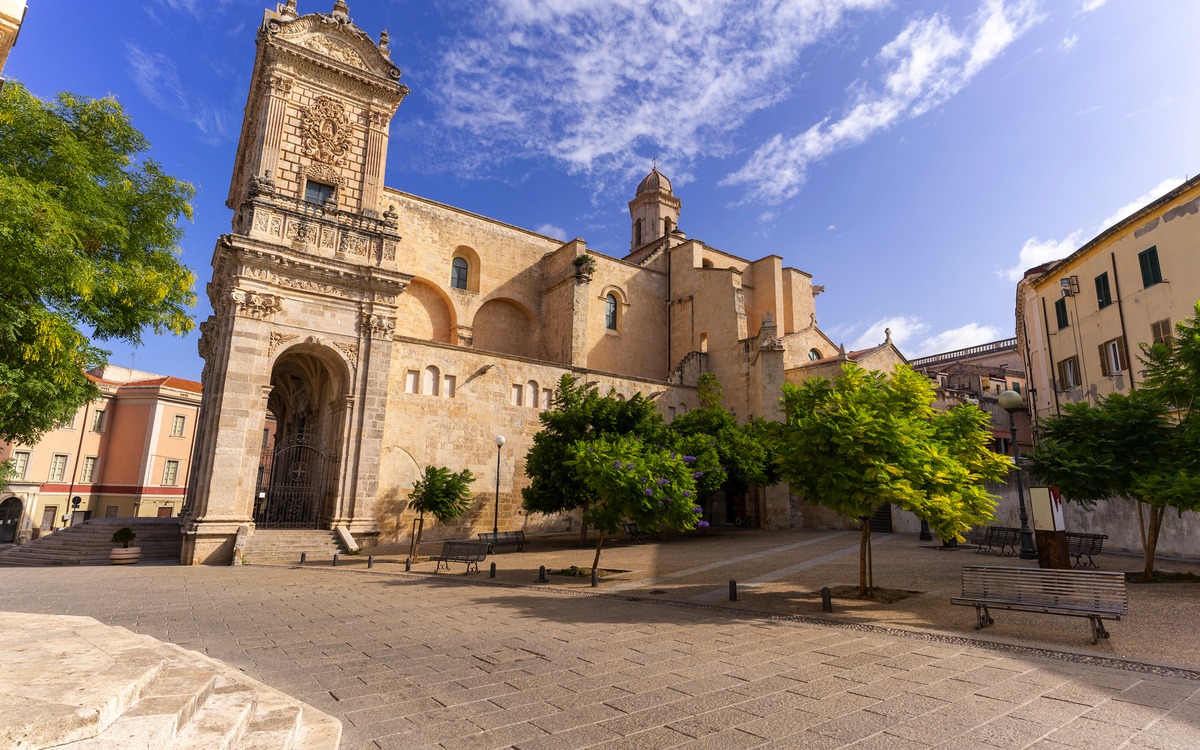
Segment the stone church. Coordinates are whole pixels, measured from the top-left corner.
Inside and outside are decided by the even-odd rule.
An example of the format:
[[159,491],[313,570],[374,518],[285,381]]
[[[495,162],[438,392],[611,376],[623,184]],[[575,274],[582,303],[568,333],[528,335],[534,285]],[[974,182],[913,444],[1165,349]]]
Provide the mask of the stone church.
[[[365,546],[408,538],[412,514],[405,511],[413,480],[428,464],[473,471],[479,502],[455,526],[427,529],[425,539],[461,538],[492,527],[545,531],[578,529],[578,516],[523,516],[524,456],[562,373],[625,397],[642,392],[669,418],[698,406],[695,382],[706,371],[721,378],[727,406],[742,418],[777,418],[781,383],[828,371],[849,358],[903,362],[892,343],[847,356],[817,327],[813,278],[772,255],[750,261],[685,235],[681,199],[656,168],[640,182],[630,202],[630,253],[620,258],[589,251],[585,239],[561,240],[384,186],[390,123],[409,91],[390,55],[386,31],[375,39],[354,25],[342,0],[328,13],[300,14],[291,0],[264,14],[227,205],[233,211],[232,230],[217,239],[207,292],[215,313],[201,325],[203,403],[187,506],[183,563],[229,564],[239,529],[341,529]],[[752,515],[765,528],[788,528],[799,520],[785,486],[756,490]]]

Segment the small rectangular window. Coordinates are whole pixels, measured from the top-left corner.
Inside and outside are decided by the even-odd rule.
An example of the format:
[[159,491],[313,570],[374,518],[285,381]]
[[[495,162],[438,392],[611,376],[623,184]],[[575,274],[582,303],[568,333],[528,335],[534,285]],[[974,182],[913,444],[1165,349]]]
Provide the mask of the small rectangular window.
[[1058,371],[1058,381],[1059,390],[1065,390],[1068,388],[1077,386],[1081,384],[1079,365],[1077,356],[1071,356],[1059,362],[1057,367]]
[[1103,309],[1112,304],[1109,282],[1107,272],[1105,272],[1095,278],[1095,283],[1099,309]]
[[1162,344],[1171,350],[1173,342],[1173,337],[1170,319],[1166,319],[1152,323],[1152,329],[1153,345]]
[[173,419],[171,437],[180,438],[184,437],[184,433],[186,421],[185,415],[175,415]]
[[548,409],[552,408],[553,394],[553,389],[542,389],[542,409]]
[[1160,269],[1156,246],[1140,253],[1138,257],[1143,281],[1144,288],[1163,282]]
[[1013,391],[1019,394],[1021,393],[1021,385],[1019,381],[1014,381],[1011,385]]
[[64,478],[68,456],[65,454],[54,454],[50,470],[49,477],[49,482],[62,482]]
[[519,384],[513,384],[511,392],[511,405],[520,406],[523,404],[523,385]]
[[1055,303],[1055,307],[1058,329],[1062,329],[1068,327],[1069,323],[1065,298],[1060,298]]
[[176,485],[179,466],[179,460],[168,460],[165,462],[162,486],[172,486]]
[[263,428],[262,449],[267,449],[269,443],[270,437],[270,428]]
[[97,456],[87,456],[84,460],[80,477],[80,483],[87,484],[93,483],[97,461]]
[[114,518],[118,517],[119,506],[106,506],[105,518]]
[[325,184],[309,180],[306,184],[305,191],[305,201],[318,204],[323,204],[333,195],[333,187]]
[[93,414],[91,426],[91,431],[97,433],[101,433],[104,431],[106,424],[106,414],[105,410],[96,410]]
[[61,429],[74,430],[76,427],[78,415],[78,412],[72,414],[70,418],[61,425],[60,426]]
[[668,421],[673,420],[676,415],[677,409],[673,406],[668,406]]
[[405,392],[409,394],[419,394],[419,372],[414,370],[409,370],[406,372],[405,385]]
[[1117,374],[1127,369],[1127,363],[1124,348],[1124,340],[1122,336],[1100,345],[1099,352],[1102,375],[1107,376]]
[[14,470],[14,479],[19,481],[25,479],[30,453],[22,451],[14,453],[12,458]]
[[456,375],[443,375],[444,396],[448,398],[454,398],[456,390]]

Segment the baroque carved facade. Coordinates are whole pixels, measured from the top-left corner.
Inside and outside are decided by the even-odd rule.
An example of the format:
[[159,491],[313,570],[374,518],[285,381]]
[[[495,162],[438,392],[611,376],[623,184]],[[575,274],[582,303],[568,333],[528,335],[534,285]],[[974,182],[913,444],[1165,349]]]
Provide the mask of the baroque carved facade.
[[[637,392],[653,397],[666,418],[699,405],[694,383],[703,371],[722,379],[727,404],[740,418],[778,418],[779,385],[801,376],[808,363],[837,355],[837,346],[817,328],[812,278],[773,255],[750,261],[689,238],[679,229],[682,205],[666,176],[653,169],[630,201],[631,252],[620,258],[595,253],[580,239],[564,242],[384,186],[389,122],[408,92],[389,56],[386,31],[376,43],[352,22],[342,0],[329,13],[298,14],[294,0],[266,13],[258,31],[258,50],[227,206],[233,211],[232,230],[217,241],[208,293],[215,314],[202,325],[204,412],[189,503],[184,563],[229,563],[238,526],[344,527],[366,543],[398,541],[409,525],[407,498],[413,480],[426,465],[472,469],[481,500],[457,525],[426,530],[426,538],[462,537],[490,527],[567,531],[578,518],[525,516],[519,507],[525,456],[556,382],[565,373],[628,397]],[[759,490],[751,504],[763,526],[785,529],[796,521],[786,487]],[[263,444],[268,413],[278,427],[274,444]],[[497,476],[494,436],[507,436]],[[491,494],[499,484],[500,518],[493,519]]]

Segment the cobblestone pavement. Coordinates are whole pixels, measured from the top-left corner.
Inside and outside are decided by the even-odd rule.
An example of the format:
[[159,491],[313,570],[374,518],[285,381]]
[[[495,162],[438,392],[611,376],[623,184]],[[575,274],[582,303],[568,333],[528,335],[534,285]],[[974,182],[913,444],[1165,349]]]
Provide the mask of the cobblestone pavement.
[[276,568],[95,567],[68,569],[8,569],[0,572],[0,610],[87,615],[212,655],[343,720],[343,748],[556,750],[560,748],[853,748],[857,750],[1137,748],[1177,750],[1200,748],[1200,682],[1158,675],[833,627],[776,620],[742,613],[531,589],[464,584],[436,579],[346,571]]

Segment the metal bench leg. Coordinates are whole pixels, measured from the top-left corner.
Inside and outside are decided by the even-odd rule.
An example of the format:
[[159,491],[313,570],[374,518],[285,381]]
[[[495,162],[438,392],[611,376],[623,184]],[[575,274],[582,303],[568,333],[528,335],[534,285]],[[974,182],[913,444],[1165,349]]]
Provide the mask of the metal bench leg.
[[518,546],[518,552],[524,552],[523,546],[524,542],[519,542],[517,546]]
[[[435,573],[440,571],[444,561],[439,558],[437,565],[435,569]],[[449,570],[449,564],[447,561],[446,566],[448,572]]]
[[1098,618],[1093,617],[1089,617],[1089,622],[1090,620],[1092,634],[1091,641],[1093,645],[1097,644],[1099,636],[1099,628],[1102,626]]
[[976,630],[980,630],[986,626],[984,613],[986,609],[980,605],[975,605],[977,620],[975,627]]
[[471,571],[471,566],[474,565],[475,567],[475,572],[479,572],[478,566],[478,562],[468,562],[466,566],[466,571],[465,569],[464,575],[468,575]]

